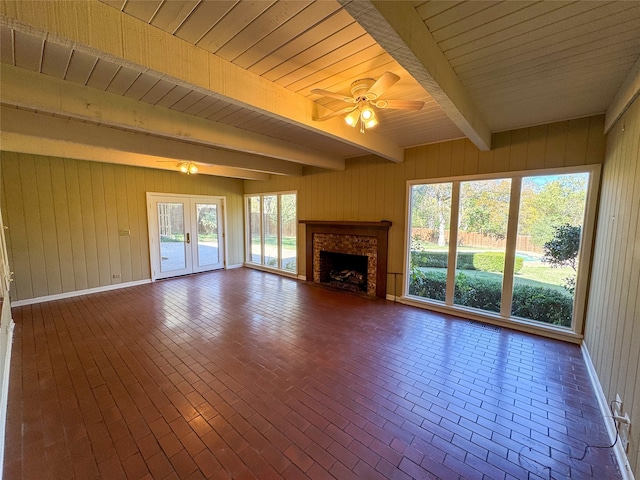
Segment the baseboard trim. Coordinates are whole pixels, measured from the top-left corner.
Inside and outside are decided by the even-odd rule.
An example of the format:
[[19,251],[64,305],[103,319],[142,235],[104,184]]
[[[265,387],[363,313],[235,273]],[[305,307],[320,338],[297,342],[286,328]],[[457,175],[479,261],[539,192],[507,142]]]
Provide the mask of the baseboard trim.
[[10,302],[12,307],[24,306],[29,305],[68,298],[90,294],[97,293],[141,285],[151,283],[151,279],[145,279],[143,280],[129,282],[86,289],[39,297],[15,301]]
[[[608,403],[586,345],[583,341],[581,345],[581,350],[590,379],[592,385],[594,389],[603,418],[606,426],[610,441],[613,442],[616,438],[616,429],[614,420],[611,418],[611,414]],[[627,457],[620,442],[617,442],[613,448],[614,452],[623,480],[634,480],[634,475]]]
[[0,480],[2,480],[3,474],[3,468],[1,468],[4,464],[5,440],[6,420],[8,405],[8,393],[10,373],[12,346],[15,323],[11,320],[7,330],[7,344],[4,362],[4,369],[1,381],[2,383],[0,401]]
[[235,264],[226,266],[225,269],[233,269],[242,268],[244,266],[241,262],[241,264]]

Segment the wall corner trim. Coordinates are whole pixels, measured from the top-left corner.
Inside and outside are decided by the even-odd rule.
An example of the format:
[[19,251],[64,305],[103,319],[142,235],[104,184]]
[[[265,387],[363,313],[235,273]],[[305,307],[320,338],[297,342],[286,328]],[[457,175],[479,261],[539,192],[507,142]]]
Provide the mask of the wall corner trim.
[[98,287],[50,295],[15,301],[11,303],[12,307],[16,307],[40,303],[57,300],[107,291],[131,287],[151,283],[151,279],[143,279],[143,280],[128,282],[117,284]]
[[[616,428],[610,412],[608,403],[589,353],[585,342],[581,342],[581,350],[592,385],[606,426],[610,441],[613,442],[616,438]],[[629,462],[620,442],[616,442],[613,449],[623,480],[634,480],[635,478]]]

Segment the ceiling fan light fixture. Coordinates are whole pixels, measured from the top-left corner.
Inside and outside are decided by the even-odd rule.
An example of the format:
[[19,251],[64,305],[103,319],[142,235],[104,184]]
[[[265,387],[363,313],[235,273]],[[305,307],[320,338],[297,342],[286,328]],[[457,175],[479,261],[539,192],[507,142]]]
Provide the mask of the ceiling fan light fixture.
[[179,170],[183,173],[187,174],[187,175],[191,174],[195,174],[198,172],[198,168],[196,164],[192,162],[183,162],[179,164]]
[[353,111],[348,114],[345,118],[345,122],[351,127],[355,127],[359,119],[360,119],[361,113],[359,109],[354,109]]
[[[364,128],[369,129],[375,127],[378,123],[377,115],[375,113],[372,109],[369,109],[362,112],[362,121]],[[367,116],[365,118],[365,114],[366,112]]]
[[375,117],[375,113],[374,112],[371,108],[370,106],[367,106],[362,109],[361,114],[361,119],[365,122],[369,121],[370,120]]

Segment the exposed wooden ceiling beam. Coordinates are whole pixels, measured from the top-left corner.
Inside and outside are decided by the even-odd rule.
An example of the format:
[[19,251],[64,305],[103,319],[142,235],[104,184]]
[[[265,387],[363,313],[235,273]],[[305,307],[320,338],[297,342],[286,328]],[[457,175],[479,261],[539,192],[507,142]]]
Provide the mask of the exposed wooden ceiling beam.
[[2,79],[0,86],[1,103],[28,109],[159,136],[169,139],[174,139],[266,157],[264,163],[273,166],[273,173],[298,172],[301,163],[325,168],[343,170],[345,160],[287,142],[156,106],[151,105],[128,98],[43,75],[8,65],[2,64],[0,68]]
[[424,87],[461,131],[481,150],[491,150],[491,131],[431,34],[426,27],[411,2],[405,1],[394,2],[374,0],[338,0],[342,5],[367,32]]
[[[0,112],[2,117],[3,149],[28,153],[43,153],[51,156],[51,152],[34,151],[34,148],[40,149],[40,141],[47,141],[49,146],[54,145],[63,157],[82,159],[87,152],[91,152],[91,159],[98,160],[105,157],[105,151],[117,154],[127,153],[139,165],[145,157],[144,165],[155,168],[165,166],[159,164],[158,160],[167,161],[175,168],[180,161],[193,161],[203,165],[203,173],[214,172],[216,167],[221,167],[217,171],[227,173],[223,176],[233,176],[237,178],[255,178],[250,172],[259,172],[258,179],[264,179],[264,174],[302,175],[302,165],[268,158],[253,156],[238,152],[221,150],[181,141],[84,122],[71,119],[28,111],[2,105]],[[109,155],[109,159],[118,155]]]
[[[177,162],[167,162],[164,158],[106,149],[91,145],[71,145],[65,142],[38,137],[28,136],[9,132],[0,131],[0,140],[3,146],[3,150],[31,154],[118,164],[177,171]],[[271,175],[262,173],[230,167],[212,166],[199,166],[198,174],[241,179],[267,181]]]
[[147,71],[170,77],[177,83],[208,92],[212,92],[230,102],[339,140],[395,162],[403,162],[404,150],[392,141],[373,131],[363,135],[343,122],[318,122],[313,119],[318,106],[314,102],[241,68],[226,60],[98,1],[71,2],[64,0],[48,0],[46,9],[36,2],[4,1],[0,3],[0,13],[3,22],[13,28],[46,33],[47,38],[99,56],[106,56],[119,63],[138,70]]

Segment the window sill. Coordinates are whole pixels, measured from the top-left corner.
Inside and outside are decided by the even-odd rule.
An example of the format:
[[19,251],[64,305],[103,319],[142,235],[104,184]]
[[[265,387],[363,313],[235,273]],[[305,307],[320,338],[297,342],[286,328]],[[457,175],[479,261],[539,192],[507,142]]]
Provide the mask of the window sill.
[[242,264],[246,267],[266,272],[273,273],[295,279],[299,279],[298,278],[297,272],[292,272],[262,265],[248,262],[244,262],[246,263]]

